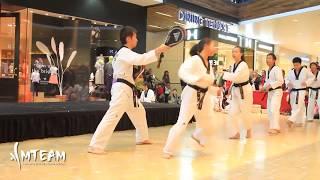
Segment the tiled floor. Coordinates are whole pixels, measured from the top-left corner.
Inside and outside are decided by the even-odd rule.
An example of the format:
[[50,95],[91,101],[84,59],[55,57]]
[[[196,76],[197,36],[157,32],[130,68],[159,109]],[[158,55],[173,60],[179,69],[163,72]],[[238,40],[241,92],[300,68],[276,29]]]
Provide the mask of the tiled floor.
[[27,165],[23,163],[20,171],[16,161],[10,161],[9,153],[13,152],[13,143],[0,144],[0,179],[6,180],[48,179],[67,180],[74,179],[78,180],[97,179],[106,180],[117,179],[138,179],[142,180],[157,179],[161,180],[172,179],[179,179],[183,180],[194,179],[232,179],[236,180],[247,179],[255,179],[293,180],[320,179],[320,122],[309,123],[303,128],[287,129],[285,125],[286,117],[282,117],[283,132],[277,136],[268,136],[266,132],[267,122],[266,115],[255,115],[253,139],[237,141],[227,139],[225,114],[218,113],[213,120],[215,125],[214,136],[205,148],[198,147],[190,138],[190,134],[194,128],[194,124],[189,126],[185,136],[181,153],[178,157],[169,160],[161,158],[161,151],[169,130],[169,126],[150,129],[150,136],[155,144],[148,146],[134,146],[134,131],[115,132],[107,148],[109,153],[105,155],[93,155],[86,152],[92,134],[70,137],[32,140],[20,142],[19,150],[40,149],[53,149],[67,152],[67,162],[57,165],[45,165],[37,164]]

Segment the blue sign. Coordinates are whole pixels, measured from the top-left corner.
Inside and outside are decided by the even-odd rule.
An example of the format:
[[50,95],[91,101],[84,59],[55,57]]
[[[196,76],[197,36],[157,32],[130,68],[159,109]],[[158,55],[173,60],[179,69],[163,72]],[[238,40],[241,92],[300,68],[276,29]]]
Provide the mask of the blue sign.
[[229,25],[225,22],[218,20],[207,18],[192,12],[180,9],[178,14],[180,22],[181,21],[183,21],[187,23],[191,23],[206,27],[220,31],[227,32],[228,32],[229,27],[228,27]]

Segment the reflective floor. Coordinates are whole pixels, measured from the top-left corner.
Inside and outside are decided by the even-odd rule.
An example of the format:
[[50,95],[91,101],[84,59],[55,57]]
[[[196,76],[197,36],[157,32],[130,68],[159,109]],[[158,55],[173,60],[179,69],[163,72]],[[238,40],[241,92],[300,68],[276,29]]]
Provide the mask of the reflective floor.
[[266,115],[255,114],[253,139],[236,141],[227,139],[225,114],[219,112],[215,117],[214,137],[205,148],[201,148],[191,140],[190,134],[194,128],[194,124],[190,125],[185,135],[180,155],[170,160],[161,158],[161,151],[168,133],[170,126],[155,128],[150,128],[150,136],[155,144],[146,146],[135,146],[134,137],[134,131],[115,132],[108,147],[108,154],[102,155],[93,155],[86,152],[88,144],[92,134],[78,136],[25,141],[20,143],[19,150],[40,149],[66,151],[67,159],[65,163],[52,165],[44,164],[22,164],[20,171],[17,162],[10,160],[10,154],[13,150],[14,143],[0,144],[0,179],[8,180],[29,179],[48,179],[67,180],[74,179],[78,180],[97,179],[105,180],[116,179],[139,179],[143,180],[156,179],[162,180],[167,179],[179,179],[183,180],[194,179],[230,179],[234,180],[249,179],[302,180],[319,179],[320,175],[320,122],[309,123],[303,128],[287,129],[285,125],[286,117],[282,117],[281,125],[284,129],[280,135],[272,136],[267,135],[267,123]]

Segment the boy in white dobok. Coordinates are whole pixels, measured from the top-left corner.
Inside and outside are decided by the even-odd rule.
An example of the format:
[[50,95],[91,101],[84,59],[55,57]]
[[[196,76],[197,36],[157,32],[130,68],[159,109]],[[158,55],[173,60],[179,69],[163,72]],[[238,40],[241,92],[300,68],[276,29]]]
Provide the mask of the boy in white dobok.
[[246,138],[251,138],[251,119],[252,113],[251,113],[253,102],[253,95],[252,88],[249,82],[249,69],[247,64],[244,60],[244,51],[241,47],[237,46],[232,49],[232,55],[235,62],[231,69],[231,72],[224,72],[223,77],[224,80],[232,81],[231,92],[231,99],[229,113],[228,111],[229,116],[228,118],[230,122],[231,126],[232,136],[229,137],[229,139],[240,139],[240,126],[243,125],[246,130]]
[[131,50],[137,46],[137,32],[133,27],[127,26],[120,31],[120,39],[123,46],[114,57],[113,66],[114,71],[113,78],[117,80],[113,85],[111,91],[112,96],[109,108],[97,128],[91,140],[88,150],[89,153],[99,154],[103,154],[105,153],[104,149],[108,142],[115,128],[123,114],[126,112],[136,129],[136,145],[146,144],[150,144],[148,133],[148,129],[145,110],[143,106],[136,97],[133,75],[133,65],[145,65],[157,61],[160,54],[167,51],[169,47],[165,45],[161,45],[157,48],[144,54],[138,54]]
[[318,68],[318,64],[315,62],[311,62],[310,65],[311,74],[310,75],[312,78],[309,79],[309,96],[308,100],[307,117],[307,122],[312,122],[314,119],[315,112],[314,114],[315,107],[315,104],[317,104],[319,108],[320,106],[320,98],[319,94],[320,86],[320,77]]
[[290,93],[290,99],[291,111],[291,115],[287,123],[289,127],[295,126],[300,127],[304,125],[306,117],[306,113],[305,100],[306,91],[310,77],[309,73],[311,73],[306,69],[308,68],[303,67],[301,63],[302,62],[301,58],[297,57],[294,57],[292,61],[294,67],[293,69],[289,71],[286,84],[287,82],[288,89]]
[[264,85],[264,89],[268,94],[267,106],[269,122],[269,129],[268,133],[271,135],[275,135],[279,133],[280,133],[280,110],[282,97],[283,95],[282,86],[284,82],[283,78],[282,71],[275,63],[277,58],[276,58],[275,54],[271,53],[269,53],[266,58],[266,62],[269,68],[267,72],[266,79],[266,81]]
[[196,122],[196,129],[192,136],[193,139],[198,143],[203,146],[207,137],[212,129],[210,125],[210,117],[213,113],[212,90],[214,83],[214,77],[213,70],[210,66],[208,59],[208,57],[213,55],[216,51],[216,48],[213,40],[205,38],[191,49],[196,51],[190,54],[193,56],[185,60],[179,70],[179,77],[188,84],[183,90],[181,97],[182,100],[180,110],[179,117],[176,124],[171,128],[163,151],[164,153],[164,158],[170,158],[175,155],[182,139],[182,136],[185,131],[188,124],[192,117],[195,116]]

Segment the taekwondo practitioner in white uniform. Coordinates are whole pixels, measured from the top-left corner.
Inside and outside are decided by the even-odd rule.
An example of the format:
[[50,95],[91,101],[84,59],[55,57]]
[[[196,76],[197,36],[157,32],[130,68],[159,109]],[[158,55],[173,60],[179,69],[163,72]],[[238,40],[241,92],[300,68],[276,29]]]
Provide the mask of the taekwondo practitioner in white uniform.
[[297,57],[296,57],[292,60],[294,68],[288,72],[287,83],[288,89],[290,93],[290,99],[289,97],[291,108],[291,115],[288,120],[287,123],[290,128],[294,125],[298,127],[300,127],[304,125],[306,117],[305,99],[306,91],[308,84],[306,83],[310,82],[309,78],[311,77],[307,68],[303,67],[301,63],[302,62],[301,58]]
[[312,62],[311,64],[310,62],[310,69],[312,74],[309,74],[313,77],[311,78],[310,78],[308,83],[309,85],[309,94],[307,112],[307,122],[312,122],[314,119],[314,115],[315,115],[314,111],[315,107],[315,103],[317,103],[318,107],[320,107],[320,98],[319,94],[320,86],[320,76],[318,68],[318,64],[316,62]]
[[134,89],[135,88],[133,76],[133,65],[145,65],[157,61],[160,54],[169,50],[169,46],[161,45],[157,48],[144,54],[138,54],[131,50],[137,46],[137,32],[133,27],[125,26],[120,32],[120,39],[123,46],[118,52],[114,58],[113,65],[114,71],[113,78],[118,80],[113,84],[111,92],[112,96],[109,108],[97,128],[91,140],[88,150],[89,153],[100,154],[105,154],[105,148],[115,128],[123,114],[126,112],[136,129],[136,145],[150,144],[148,133],[148,129],[145,110],[142,104],[137,99]]
[[251,137],[251,133],[252,113],[251,113],[253,102],[253,95],[252,88],[249,82],[249,69],[247,64],[244,60],[244,52],[242,48],[237,46],[232,49],[232,55],[235,62],[231,69],[231,72],[224,72],[223,77],[224,80],[232,81],[231,92],[231,99],[229,112],[229,116],[228,118],[232,125],[231,129],[233,136],[229,137],[229,139],[240,139],[240,125],[243,125],[246,130],[246,137],[249,138]]
[[182,90],[181,99],[182,99],[179,116],[177,122],[170,130],[163,152],[163,158],[170,158],[176,155],[181,142],[182,137],[191,118],[195,115],[196,123],[196,129],[193,134],[192,137],[196,142],[203,146],[206,139],[212,130],[210,123],[211,119],[210,118],[213,112],[213,105],[211,92],[213,94],[214,77],[213,70],[210,66],[208,59],[208,57],[213,55],[216,51],[214,41],[208,38],[204,38],[197,45],[192,48],[193,51],[197,47],[196,53],[191,53],[193,56],[185,60],[181,66],[178,73],[180,78],[188,85]]
[[266,62],[269,68],[267,72],[266,81],[263,89],[268,93],[267,106],[269,122],[269,129],[268,133],[271,135],[275,135],[279,133],[280,133],[280,110],[282,97],[283,95],[282,86],[284,82],[283,77],[282,71],[275,63],[277,58],[276,58],[275,54],[271,53],[269,53],[266,58]]

